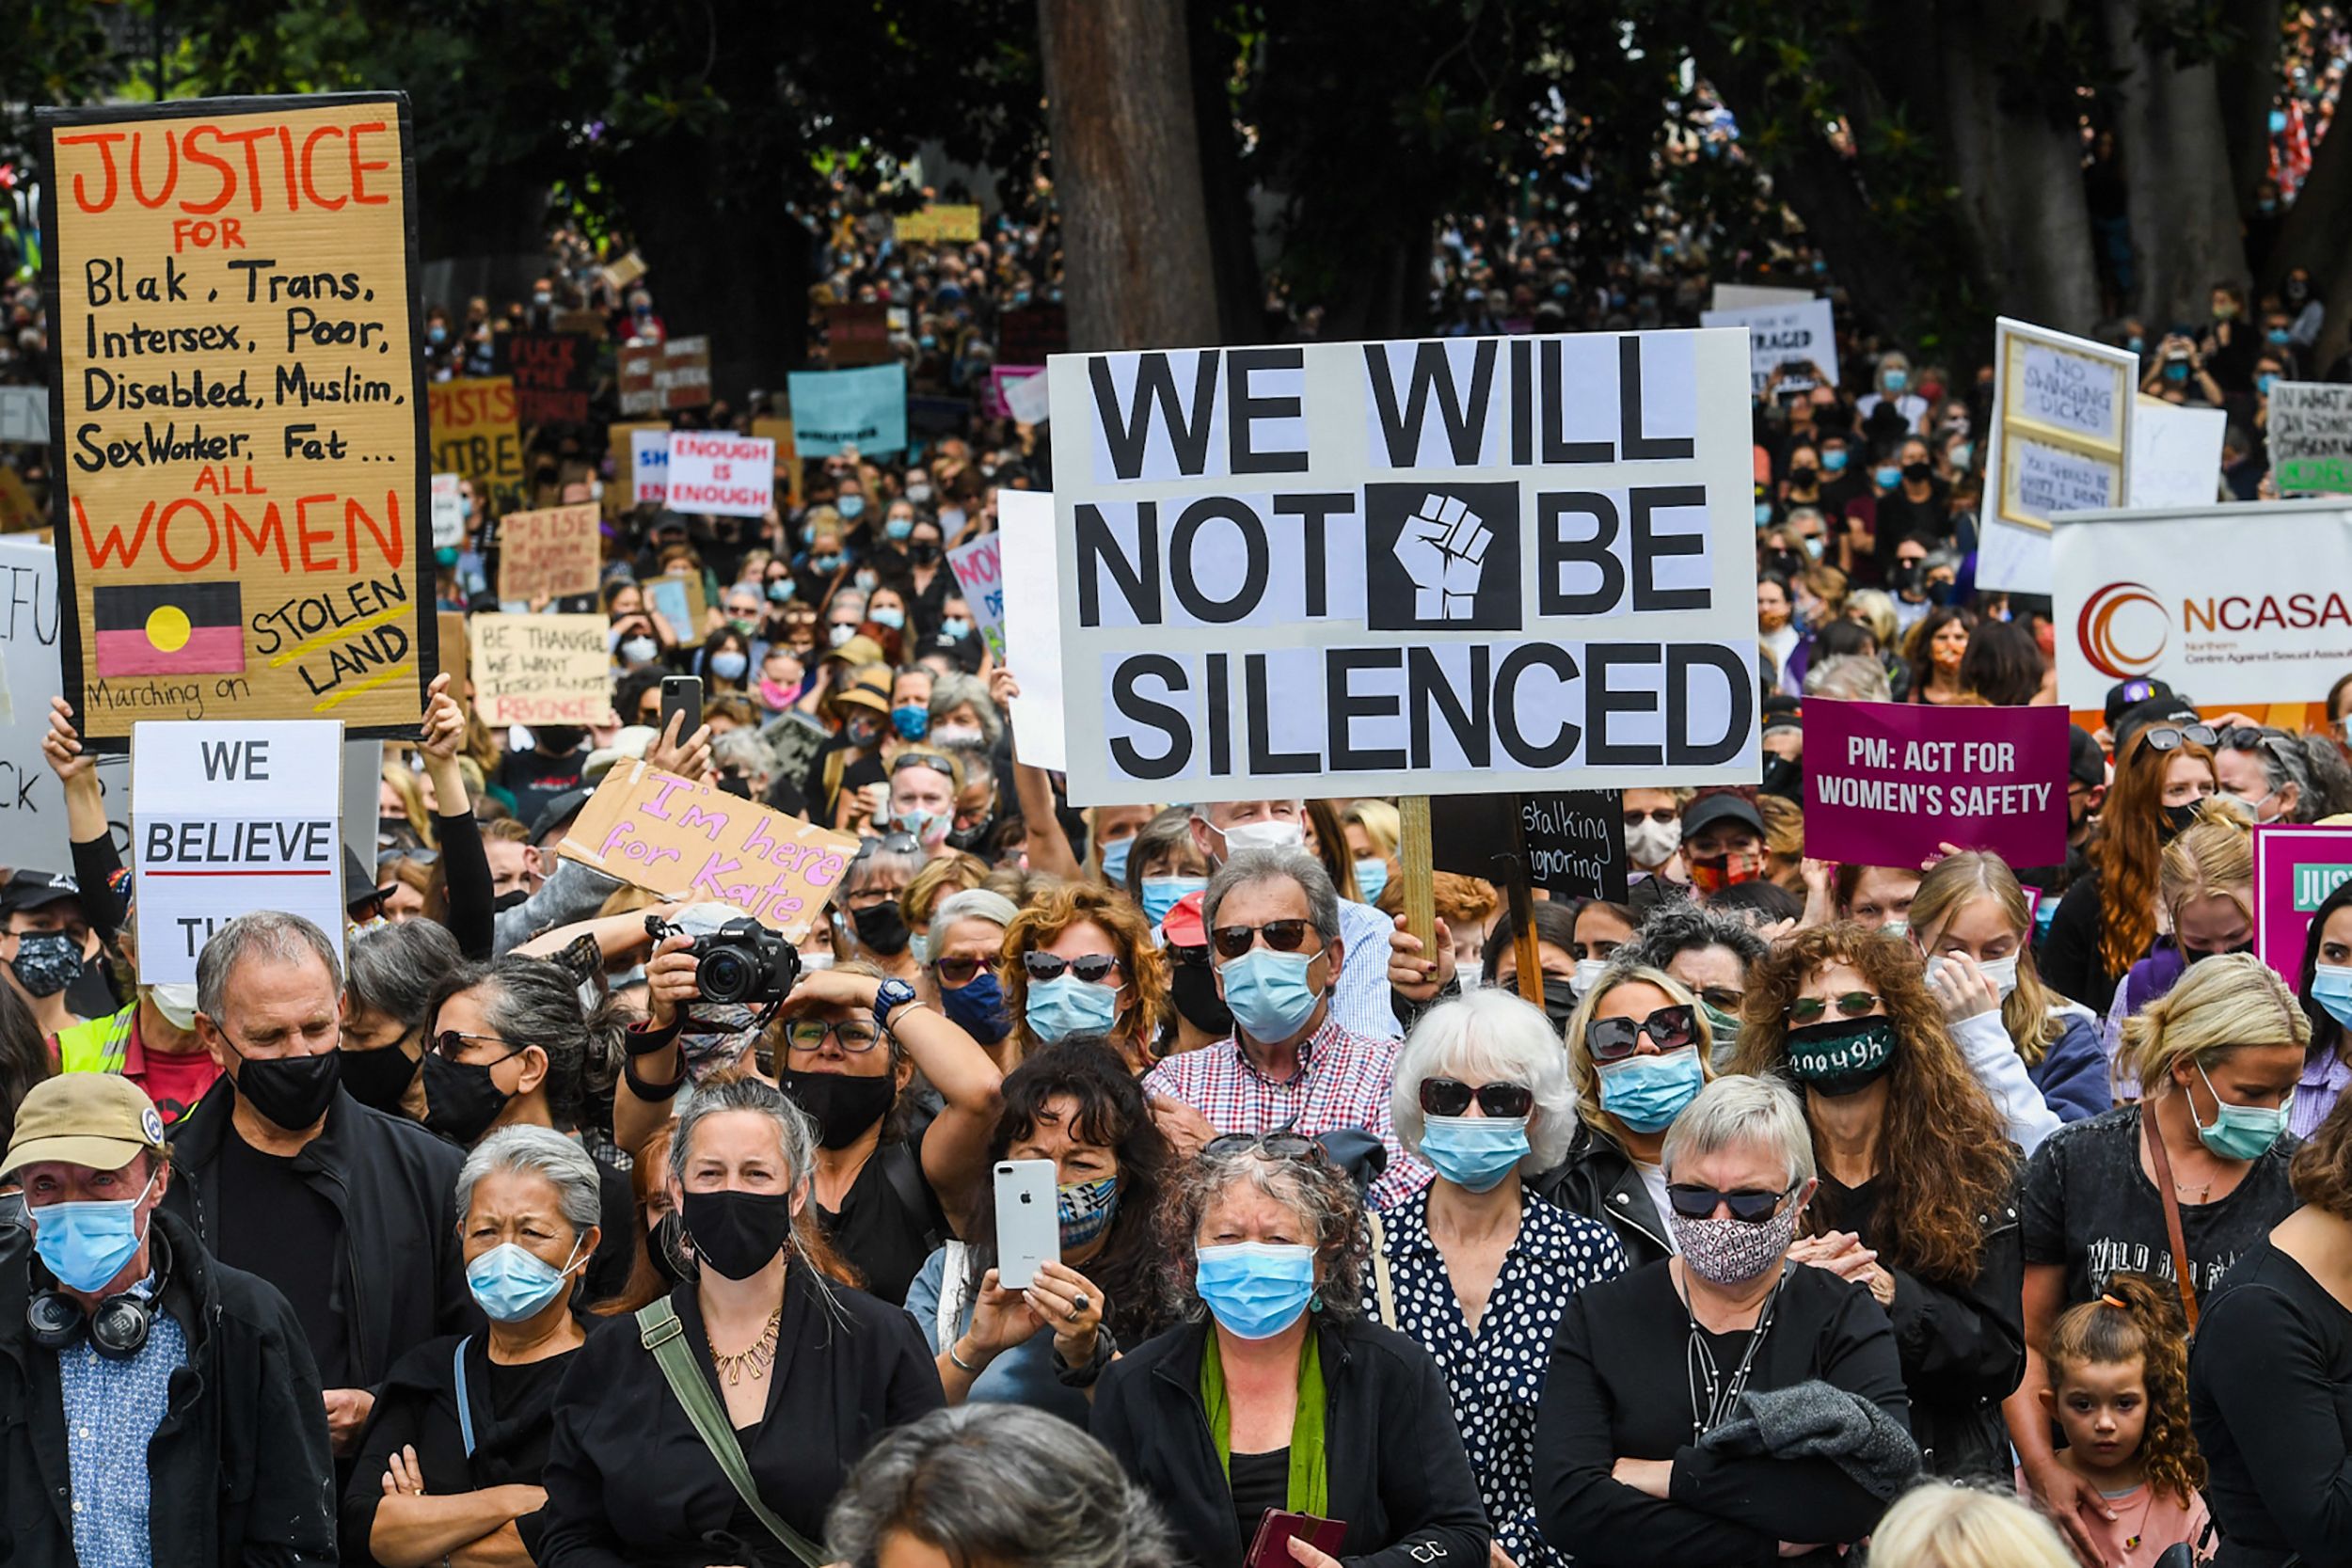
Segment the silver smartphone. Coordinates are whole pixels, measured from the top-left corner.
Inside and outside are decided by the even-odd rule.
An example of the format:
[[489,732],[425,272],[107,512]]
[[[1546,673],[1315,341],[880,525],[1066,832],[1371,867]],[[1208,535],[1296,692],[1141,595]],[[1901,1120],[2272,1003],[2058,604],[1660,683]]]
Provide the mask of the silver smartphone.
[[1059,1229],[1057,1211],[1057,1166],[1050,1160],[1000,1161],[993,1166],[993,1186],[996,1210],[995,1228],[1000,1286],[1009,1290],[1027,1290],[1042,1263],[1059,1260]]

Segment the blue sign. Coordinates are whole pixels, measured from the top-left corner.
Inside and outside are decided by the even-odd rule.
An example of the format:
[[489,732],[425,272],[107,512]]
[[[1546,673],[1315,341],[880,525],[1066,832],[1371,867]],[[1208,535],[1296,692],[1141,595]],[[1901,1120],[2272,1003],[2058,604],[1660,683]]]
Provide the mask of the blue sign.
[[803,458],[834,456],[851,445],[864,454],[895,453],[907,449],[907,394],[904,366],[896,363],[848,370],[788,373],[787,387],[798,452]]

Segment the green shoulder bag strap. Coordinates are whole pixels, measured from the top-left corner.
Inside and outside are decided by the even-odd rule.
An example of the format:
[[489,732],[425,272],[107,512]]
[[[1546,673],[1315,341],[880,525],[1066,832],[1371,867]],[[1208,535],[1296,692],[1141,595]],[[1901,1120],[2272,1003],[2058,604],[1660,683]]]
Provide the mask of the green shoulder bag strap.
[[635,1313],[642,1345],[651,1354],[676,1401],[741,1500],[768,1530],[807,1568],[821,1568],[832,1560],[763,1504],[722,1401],[693,1362],[682,1324],[666,1296]]

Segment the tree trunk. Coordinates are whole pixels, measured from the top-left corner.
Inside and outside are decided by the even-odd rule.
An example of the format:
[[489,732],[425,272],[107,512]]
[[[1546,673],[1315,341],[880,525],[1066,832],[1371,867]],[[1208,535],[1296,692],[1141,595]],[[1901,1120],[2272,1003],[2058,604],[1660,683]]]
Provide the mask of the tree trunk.
[[1182,0],[1042,0],[1039,8],[1056,192],[1061,209],[1071,347],[1079,351],[1204,345],[1219,340],[1217,296],[1203,191]]
[[2226,140],[2232,192],[2242,218],[2254,213],[2254,188],[2266,174],[2268,160],[2267,114],[2280,84],[2278,57],[2281,0],[2231,0],[2231,16],[2241,36],[2237,46],[2216,62],[2218,110]]
[[1232,67],[1232,40],[1216,26],[1210,7],[1186,7],[1194,113],[1219,328],[1219,341],[1256,344],[1269,337],[1262,276],[1255,248],[1255,214],[1248,182],[1242,170],[1227,83]]
[[2215,71],[2211,63],[2178,69],[2166,49],[2154,48],[2135,34],[2141,8],[2137,0],[2106,0],[2109,57],[2121,78],[2109,92],[2129,196],[2140,317],[2153,325],[2203,320],[2209,290],[2217,281],[2248,279],[2238,207],[2233,193]]

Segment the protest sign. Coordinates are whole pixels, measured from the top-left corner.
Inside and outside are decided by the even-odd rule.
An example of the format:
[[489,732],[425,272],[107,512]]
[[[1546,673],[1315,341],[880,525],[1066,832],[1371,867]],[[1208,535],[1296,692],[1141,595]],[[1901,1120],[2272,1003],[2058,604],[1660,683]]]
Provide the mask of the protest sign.
[[2352,386],[2328,383],[2279,382],[2270,388],[2265,434],[2273,475],[2281,494],[2352,492]]
[[1629,863],[1625,849],[1622,795],[1614,790],[1530,795],[1447,795],[1431,800],[1432,863],[1438,870],[1503,881],[1494,859],[1512,848],[1510,814],[1517,809],[1524,847],[1523,875],[1531,886],[1549,891],[1555,898],[1597,898],[1621,904],[1629,897]]
[[560,853],[623,881],[681,902],[726,901],[797,942],[835,895],[859,845],[855,838],[832,832],[707,785],[660,771],[642,762],[626,761],[613,767],[567,833]]
[[2293,988],[2300,990],[2310,918],[2329,895],[2352,876],[2352,828],[2267,824],[2253,829],[2255,952]]
[[1986,493],[1977,580],[1979,588],[2039,594],[2051,593],[2050,519],[2063,513],[2122,506],[2125,502],[2137,359],[2131,352],[2001,317],[1996,324],[1994,395],[1986,452]]
[[0,443],[48,444],[52,437],[50,419],[50,389],[45,387],[0,387]]
[[667,426],[636,427],[629,431],[629,464],[632,504],[664,505],[666,501],[671,432]]
[[489,613],[473,616],[469,626],[474,709],[493,728],[516,724],[596,725],[604,721],[612,708],[605,617],[596,614],[529,614]]
[[1787,391],[1806,391],[1818,384],[1813,372],[1796,368],[1810,363],[1833,388],[1838,383],[1838,372],[1832,306],[1828,300],[1806,297],[1792,301],[1731,308],[1720,306],[1701,314],[1704,327],[1745,327],[1749,332],[1751,390],[1754,396],[1761,398],[1774,372],[1786,365],[1790,368],[1781,386]]
[[608,335],[610,324],[604,311],[592,309],[559,311],[553,318],[553,329],[559,332],[600,338]]
[[[1526,793],[1641,784],[1751,782],[1757,776],[1750,400],[1744,335],[1708,330],[1062,356],[1051,362],[1056,515],[1070,799],[1087,804],[1231,800],[1297,793],[1303,778],[1347,794]],[[1008,580],[1028,583],[1007,544]]]
[[[61,784],[41,752],[41,737],[48,733],[49,695],[62,690],[59,659],[60,620],[56,551],[48,542],[30,536],[0,539],[0,665],[15,697],[7,719],[0,721],[0,865],[65,868],[68,838]],[[119,848],[129,846],[129,757],[116,752],[97,757],[96,771]]]
[[706,634],[707,602],[701,576],[689,572],[672,572],[644,579],[640,586],[650,608],[663,618],[677,640],[688,643],[699,641]]
[[2134,509],[2206,505],[2215,501],[2218,491],[2222,442],[2227,420],[2226,409],[2183,407],[2142,395],[2136,398],[2132,422],[2126,505]]
[[1804,704],[1804,850],[1812,858],[1880,866],[1914,866],[1937,854],[1941,843],[1997,854],[2013,865],[2056,864],[2066,857],[2069,717],[2061,707],[1950,706],[1810,700]]
[[628,287],[645,276],[648,270],[647,265],[638,251],[632,249],[600,269],[601,277],[608,287],[617,291]]
[[437,471],[453,472],[474,481],[503,500],[518,497],[525,476],[522,440],[512,377],[459,378],[429,385],[428,399],[433,467]]
[[617,368],[619,408],[624,415],[648,415],[707,405],[711,400],[708,338],[703,337],[673,339],[659,344],[632,344],[619,350]]
[[511,514],[501,519],[499,533],[499,598],[508,604],[596,594],[598,584],[601,547],[598,509],[593,505],[579,505]]
[[893,361],[896,356],[891,345],[886,306],[877,302],[843,301],[825,307],[826,363],[836,370]]
[[1001,532],[990,532],[947,553],[946,558],[961,592],[971,610],[976,630],[983,637],[998,663],[1005,662],[1006,651],[1002,628],[1005,594],[1000,557]]
[[1041,372],[1037,375],[1018,380],[1006,387],[1004,397],[1007,413],[1018,422],[1033,425],[1046,423],[1050,418],[1050,384],[1047,376]]
[[1711,287],[1708,309],[1716,311],[1738,310],[1760,308],[1772,309],[1802,303],[1814,297],[1810,290],[1786,287],[1717,283]]
[[668,423],[658,421],[624,421],[607,426],[607,446],[615,467],[612,480],[606,484],[601,500],[602,513],[608,517],[614,517],[639,502],[635,457],[640,449],[633,439],[638,433],[654,433],[666,465]]
[[902,451],[907,444],[907,391],[904,367],[896,363],[855,370],[790,372],[787,379],[799,454],[803,457],[829,457],[850,445],[867,454]]
[[518,330],[507,331],[498,340],[500,367],[512,376],[518,418],[525,426],[587,423],[595,377],[595,343],[575,332]]
[[1052,356],[1069,351],[1066,307],[1055,301],[1015,307],[1003,312],[998,319],[998,362],[1015,365],[1044,365]]
[[1044,372],[1044,366],[996,364],[990,368],[988,385],[982,399],[981,411],[984,417],[994,418],[1012,417],[1007,402],[1007,391],[1013,384],[1041,376]]
[[36,110],[56,408],[49,468],[63,603],[62,677],[89,742],[120,750],[135,720],[332,717],[361,734],[413,734],[433,664],[424,404],[414,293],[416,217],[406,97],[384,92]]
[[774,444],[773,470],[788,498],[788,503],[795,507],[802,503],[801,476],[793,421],[789,418],[763,417],[752,420],[751,435],[770,440]]
[[966,244],[976,242],[979,237],[980,209],[976,205],[930,204],[915,213],[897,215],[895,236],[899,243],[939,243]]
[[670,435],[664,504],[673,511],[711,515],[759,517],[772,505],[774,474],[774,444],[771,440],[719,432],[680,432]]
[[138,721],[132,726],[132,800],[136,930],[142,985],[193,983],[199,951],[219,925],[246,912],[269,909],[303,916],[321,927],[341,953],[346,918],[340,830],[343,725],[332,721]]
[[462,699],[469,674],[469,642],[467,632],[468,614],[461,610],[437,610],[437,615],[439,631],[439,661],[437,673],[450,674],[452,694]]
[[2115,682],[2142,677],[2161,679],[2205,705],[2319,703],[2352,662],[2352,502],[2312,500],[2087,514],[2064,518],[2053,542],[2059,700],[2074,709],[2098,709]]
[[1061,572],[1055,537],[1056,505],[1050,493],[1001,489],[998,493],[999,577],[1023,585],[1020,593],[1008,596],[1000,609],[1007,663],[1022,683],[1022,695],[1011,702],[1008,713],[1020,758],[1030,766],[1056,771],[1067,768],[1067,743],[1063,725],[1064,680],[1060,583]]
[[436,473],[430,478],[431,531],[432,545],[436,550],[459,548],[464,545],[466,536],[465,499],[462,488],[464,481],[461,475]]

